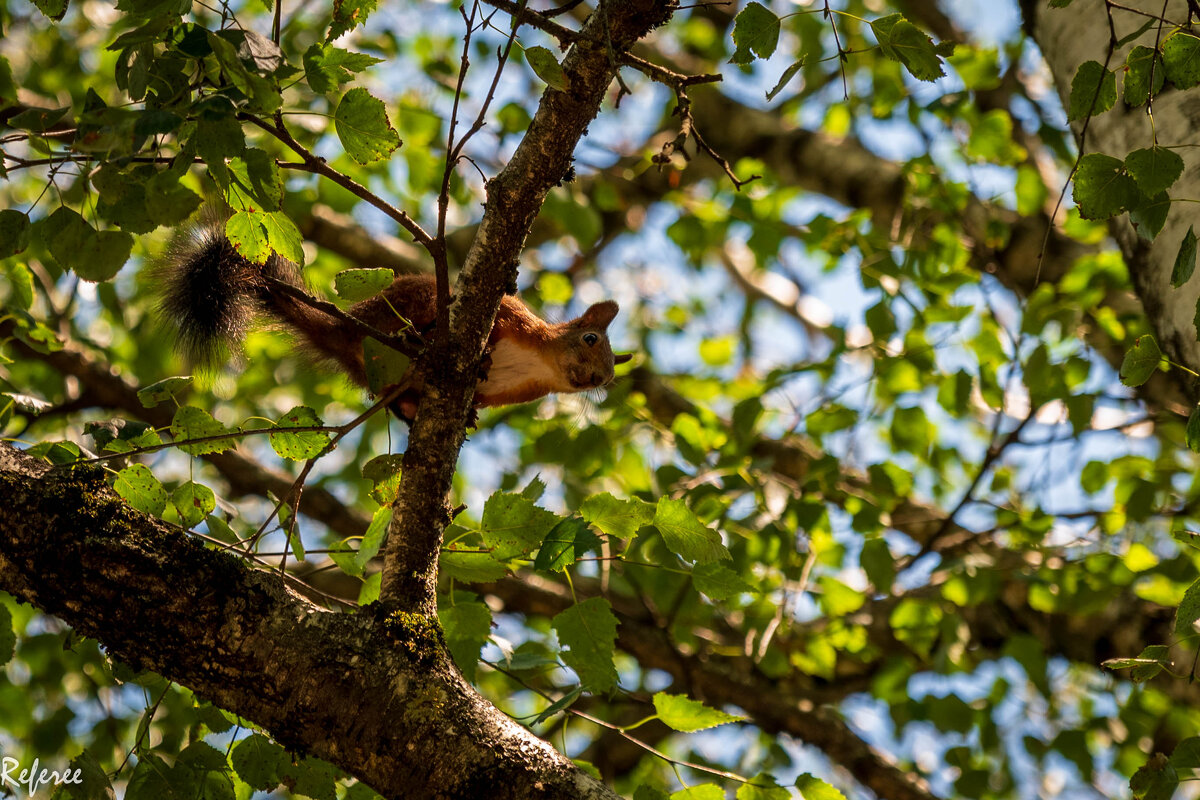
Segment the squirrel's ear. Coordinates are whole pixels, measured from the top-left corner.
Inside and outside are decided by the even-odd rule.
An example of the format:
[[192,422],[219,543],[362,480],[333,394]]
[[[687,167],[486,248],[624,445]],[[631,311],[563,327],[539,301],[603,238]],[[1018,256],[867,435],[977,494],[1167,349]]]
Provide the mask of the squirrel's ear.
[[619,307],[616,302],[609,300],[591,305],[576,321],[577,324],[587,328],[603,330],[611,323],[619,311]]
[[621,364],[625,363],[629,361],[633,358],[633,354],[626,353],[624,354],[614,354],[614,364]]

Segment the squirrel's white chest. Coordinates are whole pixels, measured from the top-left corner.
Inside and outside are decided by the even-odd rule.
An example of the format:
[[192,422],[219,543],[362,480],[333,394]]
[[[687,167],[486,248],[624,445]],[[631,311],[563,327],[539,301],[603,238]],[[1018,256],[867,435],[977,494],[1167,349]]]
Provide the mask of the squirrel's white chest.
[[488,396],[507,395],[511,393],[518,393],[531,386],[544,387],[540,394],[559,391],[570,391],[569,386],[560,371],[536,349],[523,346],[515,341],[505,338],[496,342],[491,351],[491,362],[486,379],[477,386],[477,393]]

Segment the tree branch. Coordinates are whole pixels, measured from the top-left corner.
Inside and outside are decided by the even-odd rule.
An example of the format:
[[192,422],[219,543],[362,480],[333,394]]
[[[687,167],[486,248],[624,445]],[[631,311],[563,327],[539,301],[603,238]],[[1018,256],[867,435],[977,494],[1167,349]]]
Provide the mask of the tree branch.
[[593,15],[562,64],[570,92],[547,88],[528,131],[505,168],[488,183],[486,210],[456,285],[448,344],[437,341],[417,367],[423,373],[425,390],[413,425],[403,463],[403,476],[392,525],[389,530],[381,592],[381,600],[431,614],[436,609],[437,557],[444,529],[451,519],[447,497],[464,435],[483,352],[501,297],[515,282],[520,251],[546,195],[569,169],[574,148],[597,113],[614,72],[607,48],[594,42],[604,41],[621,53],[645,33],[668,20],[672,6],[660,0],[626,0],[611,3],[606,15]]
[[286,589],[277,576],[250,568],[235,556],[214,551],[123,504],[96,468],[55,469],[0,442],[0,588],[64,620],[83,635],[99,639],[112,656],[133,666],[152,670],[263,726],[285,747],[327,759],[391,798],[545,798],[615,800],[616,795],[478,696],[453,666],[435,623],[412,613],[385,614],[378,605],[352,613],[326,612]]

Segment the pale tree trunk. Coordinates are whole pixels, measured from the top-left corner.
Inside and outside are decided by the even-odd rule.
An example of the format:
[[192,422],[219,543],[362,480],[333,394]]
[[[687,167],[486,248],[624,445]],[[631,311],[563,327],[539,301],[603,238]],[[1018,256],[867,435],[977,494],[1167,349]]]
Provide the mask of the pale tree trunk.
[[[1200,372],[1200,348],[1194,323],[1200,288],[1200,271],[1180,288],[1171,287],[1170,280],[1178,248],[1189,226],[1200,223],[1200,211],[1193,200],[1200,197],[1200,159],[1193,148],[1176,150],[1186,162],[1183,175],[1168,192],[1174,200],[1165,227],[1152,243],[1136,232],[1126,213],[1113,220],[1110,227],[1124,254],[1135,286],[1162,348],[1170,358]],[[1175,26],[1154,22],[1140,37],[1114,49],[1107,68],[1117,70],[1118,99],[1114,108],[1089,120],[1082,149],[1086,153],[1097,152],[1123,159],[1131,151],[1152,146],[1156,132],[1158,145],[1169,147],[1196,143],[1200,122],[1200,91],[1181,91],[1169,85],[1152,101],[1153,120],[1144,105],[1131,109],[1124,101],[1122,67],[1130,50],[1137,45],[1152,48],[1166,39]],[[1104,64],[1111,38],[1109,17],[1103,0],[1077,0],[1064,10],[1026,1],[1022,3],[1026,22],[1045,58],[1064,106],[1068,103],[1072,81],[1080,64],[1090,60]],[[1133,0],[1122,4],[1181,24],[1188,20],[1185,0],[1171,0],[1164,5],[1156,0]],[[1114,7],[1111,20],[1118,42],[1148,23],[1149,17]],[[1194,400],[1198,394],[1193,381],[1179,369],[1172,373]],[[1082,121],[1071,123],[1077,138],[1083,131]]]

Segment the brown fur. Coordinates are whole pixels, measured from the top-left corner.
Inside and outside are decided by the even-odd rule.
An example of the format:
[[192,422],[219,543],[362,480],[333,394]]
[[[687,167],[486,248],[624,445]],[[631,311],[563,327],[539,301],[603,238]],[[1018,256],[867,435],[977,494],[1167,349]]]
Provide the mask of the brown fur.
[[[176,325],[179,345],[195,361],[211,367],[238,344],[255,315],[270,317],[295,334],[304,350],[319,360],[332,363],[365,389],[368,383],[363,358],[363,335],[342,321],[290,295],[280,283],[303,289],[302,273],[294,264],[274,254],[261,267],[246,260],[224,236],[223,215],[210,211],[178,239],[156,276],[162,286],[161,312]],[[595,304],[573,322],[547,324],[515,297],[504,296],[489,337],[484,376],[476,388],[475,407],[527,402],[554,392],[579,392],[603,386],[613,380],[613,366],[630,358],[613,354],[605,331],[619,309],[612,300]],[[409,324],[421,334],[432,330],[436,314],[436,290],[433,276],[400,276],[380,294],[351,306],[349,313],[384,333],[399,333]],[[394,405],[401,417],[412,418],[420,393],[409,372],[402,380],[406,392]]]
[[[619,309],[612,300],[594,305],[574,321],[556,324],[546,323],[517,298],[505,295],[501,302],[488,342],[490,364],[486,378],[476,388],[475,407],[486,407],[529,402],[551,393],[584,391],[605,385],[613,379],[614,356],[605,331]],[[354,305],[348,312],[385,333],[400,333],[409,322],[421,334],[430,331],[436,318],[436,285],[433,276],[400,276],[379,295]],[[367,385],[362,353],[363,336],[342,330],[340,322],[289,298],[272,297],[273,310],[304,338],[312,351],[337,363],[358,385]],[[406,417],[415,406],[415,397],[410,397],[403,405]],[[595,340],[589,345],[584,335],[595,334]]]

